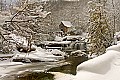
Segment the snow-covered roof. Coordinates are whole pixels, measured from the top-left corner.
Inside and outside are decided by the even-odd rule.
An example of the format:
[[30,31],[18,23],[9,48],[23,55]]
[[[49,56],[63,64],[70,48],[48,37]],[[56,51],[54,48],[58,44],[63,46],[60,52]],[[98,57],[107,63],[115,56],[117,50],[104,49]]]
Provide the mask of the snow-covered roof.
[[72,27],[73,26],[70,21],[62,21],[61,24],[62,22],[64,26],[68,27]]

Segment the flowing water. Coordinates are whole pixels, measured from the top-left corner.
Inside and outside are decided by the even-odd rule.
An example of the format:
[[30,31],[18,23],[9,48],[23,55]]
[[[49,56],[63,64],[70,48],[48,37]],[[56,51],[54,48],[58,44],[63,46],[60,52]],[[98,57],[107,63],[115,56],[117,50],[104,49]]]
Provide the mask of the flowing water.
[[[36,71],[34,72],[38,71],[36,72],[44,72],[49,69],[56,66],[56,64],[59,64],[55,62],[45,62],[31,63],[16,64],[11,64],[7,62],[3,63],[5,62],[1,63],[3,64],[4,63],[4,65],[0,66],[0,69],[2,69],[1,74],[1,76],[4,75],[4,77],[2,78],[0,78],[0,80],[15,80],[16,76],[19,75],[20,72],[20,74],[25,72],[30,71],[29,73],[32,72]],[[3,74],[2,75],[2,72],[3,70]],[[24,80],[26,80],[25,78]],[[11,65],[8,65],[9,64]]]
[[75,75],[76,74],[76,70],[77,66],[78,65],[84,61],[88,60],[89,59],[85,56],[82,56],[78,57],[71,57],[65,60],[57,62],[45,62],[29,63],[22,63],[22,64],[18,62],[18,64],[9,64],[13,62],[2,61],[4,62],[0,63],[5,65],[0,66],[1,70],[3,67],[3,74],[6,70],[7,73],[4,73],[8,75],[6,75],[2,78],[0,78],[0,80],[55,80],[53,79],[54,75],[53,75],[48,72],[60,72],[64,73],[71,74]]

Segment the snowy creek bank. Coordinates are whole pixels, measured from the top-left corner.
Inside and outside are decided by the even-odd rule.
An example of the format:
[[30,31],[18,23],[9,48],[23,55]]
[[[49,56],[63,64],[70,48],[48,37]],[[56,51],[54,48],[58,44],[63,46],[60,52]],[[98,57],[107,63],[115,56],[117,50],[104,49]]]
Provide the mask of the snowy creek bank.
[[[53,74],[50,73],[53,72],[60,72],[64,73],[71,74],[75,75],[76,73],[76,69],[77,65],[78,65],[84,61],[88,60],[89,59],[85,56],[81,56],[77,57],[70,57],[65,60],[56,62],[45,62],[29,63],[21,63],[24,64],[20,66],[20,65],[17,67],[13,66],[16,68],[14,70],[7,70],[11,72],[11,74],[9,73],[5,76],[0,79],[1,80],[54,80],[54,78]],[[16,61],[15,63],[17,63]],[[9,67],[7,68],[9,69]]]
[[[57,56],[53,55],[54,50],[50,52],[46,50],[39,47],[36,47],[36,50],[28,53],[20,52],[16,50],[14,53],[16,54],[13,56],[13,61],[16,62],[23,62],[27,63],[36,62],[55,62],[61,60],[65,59],[64,58],[64,56]],[[64,54],[62,53],[64,52],[58,51],[60,52],[56,51],[56,53]]]
[[[46,62],[34,63],[25,63],[15,62],[11,63],[13,62],[7,63],[6,61],[7,65],[6,65],[6,64],[1,66],[0,69],[1,69],[0,76],[1,74],[0,80],[21,80],[19,79],[24,80],[31,80],[28,78],[24,79],[20,79],[29,73],[30,75],[30,73],[33,74],[34,74],[34,70],[36,73],[37,71],[42,72],[43,72],[48,69],[55,66],[55,64],[58,64],[54,62],[48,62],[50,63]],[[12,64],[10,65],[7,64]],[[28,76],[31,77],[33,76]]]

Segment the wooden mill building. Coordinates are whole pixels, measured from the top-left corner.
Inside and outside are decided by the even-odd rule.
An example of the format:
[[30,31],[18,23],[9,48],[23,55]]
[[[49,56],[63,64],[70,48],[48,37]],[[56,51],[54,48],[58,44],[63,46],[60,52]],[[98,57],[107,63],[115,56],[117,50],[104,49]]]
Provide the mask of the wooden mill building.
[[65,32],[65,34],[69,32],[70,28],[73,26],[70,21],[61,21],[61,22],[59,26],[59,27],[61,30],[61,32],[62,30],[64,34]]

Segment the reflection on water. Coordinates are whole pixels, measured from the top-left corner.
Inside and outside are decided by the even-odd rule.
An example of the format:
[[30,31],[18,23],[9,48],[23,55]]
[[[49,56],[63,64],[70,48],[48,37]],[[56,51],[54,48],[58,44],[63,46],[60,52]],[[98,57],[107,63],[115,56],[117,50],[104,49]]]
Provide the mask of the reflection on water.
[[49,73],[43,73],[39,72],[41,73],[34,72],[30,73],[31,72],[27,73],[26,72],[27,76],[20,77],[15,79],[16,80],[54,80],[54,75]]
[[48,70],[49,71],[56,72],[60,72],[70,74],[76,75],[76,69],[78,65],[87,60],[88,60],[88,56],[87,58],[84,54],[83,56],[76,57],[70,56],[66,61],[70,63],[71,64],[68,64],[62,65],[58,67],[54,67]]

